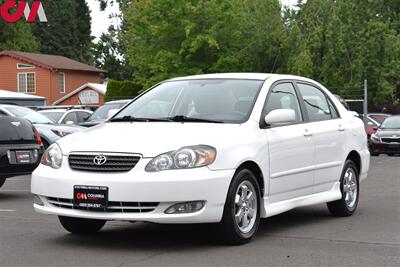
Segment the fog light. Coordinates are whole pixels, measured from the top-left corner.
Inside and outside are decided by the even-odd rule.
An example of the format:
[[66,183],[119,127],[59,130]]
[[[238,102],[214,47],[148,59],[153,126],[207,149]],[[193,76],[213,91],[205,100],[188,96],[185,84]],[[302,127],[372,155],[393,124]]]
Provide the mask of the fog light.
[[167,209],[165,212],[167,214],[175,214],[192,213],[196,212],[202,209],[205,205],[205,201],[195,201],[191,202],[187,202],[175,204]]
[[41,205],[39,206],[44,206],[44,204],[38,195],[34,195],[33,198],[33,199],[34,204]]

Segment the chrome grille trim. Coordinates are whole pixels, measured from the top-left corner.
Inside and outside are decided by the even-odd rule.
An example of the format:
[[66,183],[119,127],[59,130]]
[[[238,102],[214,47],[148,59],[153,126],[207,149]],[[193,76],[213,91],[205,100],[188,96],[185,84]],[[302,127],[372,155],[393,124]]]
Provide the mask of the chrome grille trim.
[[61,208],[90,211],[101,212],[108,212],[131,213],[145,213],[154,211],[158,207],[159,203],[157,202],[129,202],[109,201],[107,209],[84,208],[77,208],[73,206],[73,200],[71,199],[58,198],[50,197],[46,197],[47,202],[54,206]]
[[[142,157],[140,155],[128,154],[107,153],[95,152],[89,153],[73,153],[69,154],[68,159],[69,165],[71,169],[80,171],[97,172],[127,172],[133,169]],[[94,162],[95,157],[100,155],[107,157],[107,161],[102,165],[96,165]]]

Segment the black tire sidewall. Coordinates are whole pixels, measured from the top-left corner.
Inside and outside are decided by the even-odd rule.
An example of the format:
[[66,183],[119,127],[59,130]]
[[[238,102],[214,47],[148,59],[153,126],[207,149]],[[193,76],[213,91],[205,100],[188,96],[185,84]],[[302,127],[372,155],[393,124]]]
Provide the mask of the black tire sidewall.
[[[353,161],[349,160],[347,160],[343,169],[343,170],[340,182],[340,189],[342,194],[342,198],[341,201],[343,206],[345,210],[349,215],[354,213],[356,210],[358,205],[360,193],[359,180],[359,175],[358,170],[356,166]],[[357,179],[356,178],[357,188],[357,193],[356,202],[354,208],[350,210],[347,205],[345,200],[344,185],[344,180],[345,174],[349,168],[352,168],[356,175]]]
[[[224,209],[223,222],[225,229],[226,234],[234,236],[228,237],[234,239],[234,243],[241,244],[250,241],[254,236],[258,229],[260,220],[261,202],[261,195],[259,185],[255,176],[250,170],[246,169],[240,169],[235,173],[228,191],[227,197]],[[235,198],[236,191],[238,187],[243,181],[248,181],[252,184],[255,189],[257,196],[257,211],[256,220],[252,230],[250,232],[246,233],[241,232],[236,223],[235,216],[234,212]]]

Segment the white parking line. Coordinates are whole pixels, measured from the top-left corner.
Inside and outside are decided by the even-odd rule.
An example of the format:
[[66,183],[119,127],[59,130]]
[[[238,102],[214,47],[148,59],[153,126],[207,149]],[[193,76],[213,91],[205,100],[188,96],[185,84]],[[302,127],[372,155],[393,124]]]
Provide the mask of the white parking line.
[[0,209],[0,212],[16,212],[16,210],[6,209]]

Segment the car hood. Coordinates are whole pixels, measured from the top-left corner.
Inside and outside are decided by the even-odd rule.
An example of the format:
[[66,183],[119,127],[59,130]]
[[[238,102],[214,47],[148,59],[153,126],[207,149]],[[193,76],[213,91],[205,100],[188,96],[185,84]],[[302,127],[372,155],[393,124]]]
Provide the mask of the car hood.
[[56,124],[34,124],[35,128],[39,131],[44,130],[56,130],[64,132],[73,133],[80,131],[86,128],[83,127],[74,125]]
[[395,136],[400,137],[400,129],[392,130],[385,130],[379,129],[375,134],[380,137],[391,137]]
[[217,148],[226,145],[231,145],[239,142],[245,138],[249,138],[249,132],[244,125],[236,124],[191,123],[153,122],[137,122],[131,123],[119,122],[101,124],[64,138],[58,141],[64,155],[74,152],[110,152],[133,153],[141,154],[144,157],[154,157],[160,154],[178,149],[186,146],[199,145],[209,145]]

